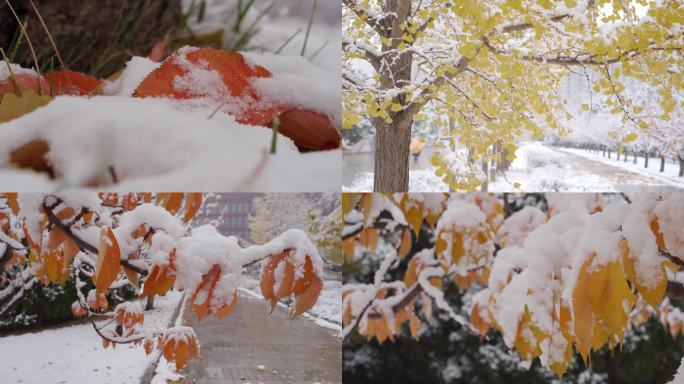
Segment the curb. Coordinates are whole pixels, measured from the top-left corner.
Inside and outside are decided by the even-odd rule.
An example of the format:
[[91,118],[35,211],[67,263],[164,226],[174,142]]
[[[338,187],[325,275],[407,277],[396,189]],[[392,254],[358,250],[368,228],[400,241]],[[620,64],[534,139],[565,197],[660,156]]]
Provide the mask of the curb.
[[[161,353],[157,351],[157,355],[156,359],[149,364],[145,370],[143,376],[141,377],[140,384],[149,384],[154,377],[155,371],[159,361],[161,357]],[[176,308],[167,326],[169,328],[174,326],[182,308],[185,300],[185,292],[183,295]]]

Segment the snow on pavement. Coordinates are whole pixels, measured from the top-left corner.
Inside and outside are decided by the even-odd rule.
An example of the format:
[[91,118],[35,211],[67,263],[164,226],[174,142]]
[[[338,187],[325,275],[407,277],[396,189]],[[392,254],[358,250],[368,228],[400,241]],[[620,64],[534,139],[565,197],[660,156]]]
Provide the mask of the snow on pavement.
[[684,177],[678,177],[679,165],[672,161],[666,160],[664,171],[661,174],[660,170],[661,160],[658,158],[650,158],[648,168],[644,168],[644,159],[641,155],[637,157],[637,163],[634,163],[634,159],[632,154],[627,155],[628,157],[626,163],[623,157],[618,161],[614,153],[611,159],[606,158],[596,153],[590,153],[584,150],[572,148],[556,148],[557,150],[580,156],[612,166],[621,168],[647,176],[659,179],[664,183],[668,183],[681,184],[681,187],[684,188]]
[[[633,169],[634,164],[607,160],[587,154],[550,147],[538,142],[522,143],[516,152],[516,158],[504,176],[498,175],[496,182],[490,182],[488,190],[492,192],[593,192],[636,191],[645,186],[670,189],[684,187],[684,179],[678,180],[673,173],[678,170],[672,165],[666,169],[667,173],[663,176],[653,173],[648,173],[653,167],[646,171],[639,170],[639,164]],[[434,173],[431,168],[411,170],[409,174],[409,192],[445,192],[449,189]],[[343,186],[343,192],[373,192],[373,172],[359,172],[353,180]],[[654,163],[659,166],[659,160],[655,159]]]
[[[118,345],[115,349],[102,347],[101,339],[95,332],[90,323],[81,324],[46,330],[38,332],[0,338],[0,355],[3,361],[0,367],[0,381],[4,383],[39,384],[49,383],[88,384],[92,383],[105,384],[123,384],[138,383],[148,366],[155,358],[155,354],[146,355],[142,346],[126,345]],[[145,327],[167,327],[183,295],[179,292],[170,292],[165,296],[155,298],[155,310],[145,311]]]

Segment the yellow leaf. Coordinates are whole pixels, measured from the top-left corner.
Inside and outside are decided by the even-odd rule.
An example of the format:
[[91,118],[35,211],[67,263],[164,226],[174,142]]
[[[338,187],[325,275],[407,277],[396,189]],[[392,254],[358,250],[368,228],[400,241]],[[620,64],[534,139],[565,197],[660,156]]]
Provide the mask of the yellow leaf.
[[407,221],[412,228],[417,238],[419,236],[420,230],[423,220],[423,213],[421,208],[417,206],[413,206],[407,211],[405,216]]
[[412,245],[412,240],[410,232],[406,229],[405,228],[402,232],[402,237],[401,244],[399,250],[399,255],[401,258],[405,258],[409,253],[411,249]]
[[53,99],[47,95],[38,95],[34,90],[28,90],[23,93],[22,96],[18,96],[11,92],[5,93],[0,104],[0,123],[9,121],[15,119],[31,112],[49,103]]

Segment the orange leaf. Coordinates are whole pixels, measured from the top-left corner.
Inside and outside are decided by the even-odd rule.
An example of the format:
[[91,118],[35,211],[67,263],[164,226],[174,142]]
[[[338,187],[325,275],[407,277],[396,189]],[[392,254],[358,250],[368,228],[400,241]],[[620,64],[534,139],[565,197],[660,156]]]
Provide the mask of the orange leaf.
[[183,222],[187,223],[191,221],[202,206],[203,198],[203,193],[187,193],[185,203],[185,212],[183,218]]
[[223,304],[215,313],[216,317],[221,318],[225,317],[231,313],[237,303],[237,295],[235,292],[233,295],[230,303]]
[[101,293],[106,292],[111,284],[116,278],[120,270],[120,249],[112,229],[107,227],[102,229],[100,236],[99,249],[95,272],[93,276],[93,281],[96,287],[97,293]]
[[157,200],[158,204],[164,207],[167,211],[173,215],[176,215],[180,210],[182,204],[183,198],[183,193],[177,192],[172,193],[161,193],[157,195]]
[[197,317],[200,321],[208,315],[212,314],[212,311],[210,307],[213,291],[221,273],[221,267],[218,265],[213,265],[209,272],[204,277],[196,289],[191,298],[191,304],[195,312]]
[[308,256],[305,257],[304,271],[302,276],[296,280],[293,289],[296,299],[295,307],[292,309],[290,314],[291,318],[296,317],[305,312],[315,305],[323,286],[321,279],[314,273],[312,259]]
[[10,208],[15,215],[19,215],[20,209],[18,199],[18,193],[7,193],[6,195],[7,203]]
[[261,272],[260,285],[261,293],[265,300],[271,302],[272,309],[275,307],[277,299],[274,291],[275,277],[275,270],[277,266],[282,260],[286,259],[289,253],[287,251],[279,254],[273,255],[267,260]]

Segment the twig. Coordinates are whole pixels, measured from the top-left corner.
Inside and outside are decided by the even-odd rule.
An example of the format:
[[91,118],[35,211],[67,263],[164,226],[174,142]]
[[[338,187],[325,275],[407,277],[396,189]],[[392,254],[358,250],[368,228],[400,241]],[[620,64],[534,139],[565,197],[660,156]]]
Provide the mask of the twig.
[[[73,240],[82,251],[97,255],[99,252],[98,248],[84,240],[72,232],[71,227],[70,227],[57,218],[53,211],[53,209],[62,203],[61,199],[56,199],[56,204],[48,205],[47,200],[48,195],[43,201],[42,206],[49,223],[53,225],[63,232],[72,240]],[[148,271],[130,263],[130,261],[125,259],[121,259],[119,264],[130,269],[143,276],[147,276]]]
[[118,183],[118,179],[114,166],[109,165],[108,170],[114,184],[116,184]]

